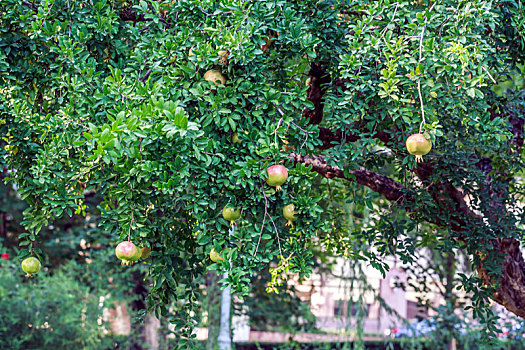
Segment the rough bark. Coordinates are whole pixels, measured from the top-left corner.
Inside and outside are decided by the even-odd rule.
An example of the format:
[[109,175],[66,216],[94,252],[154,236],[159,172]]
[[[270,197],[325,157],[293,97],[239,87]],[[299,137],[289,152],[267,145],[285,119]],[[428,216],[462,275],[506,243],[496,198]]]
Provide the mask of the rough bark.
[[[312,166],[312,170],[327,178],[339,178],[354,181],[361,185],[368,187],[374,191],[381,194],[387,199],[395,202],[401,207],[408,211],[416,210],[411,204],[413,200],[404,186],[393,179],[361,167],[345,171],[338,167],[329,166],[322,156],[305,156],[291,152],[290,157],[296,162]],[[513,238],[507,238],[492,242],[494,249],[505,255],[497,291],[493,296],[494,300],[512,312],[521,317],[525,317],[525,262],[521,253],[519,242]],[[441,211],[455,214],[449,224],[458,235],[456,239],[463,240],[463,231],[468,226],[476,224],[483,225],[482,218],[471,211],[466,204],[462,192],[447,183],[436,183],[430,190]],[[483,266],[477,266],[477,272],[485,284],[492,285],[495,281]],[[432,213],[424,213],[427,221],[443,227],[448,225],[437,218],[441,215],[432,215]],[[421,177],[426,180],[427,176],[425,172],[430,169],[420,170]]]
[[[488,186],[491,200],[489,204],[492,209],[490,213],[483,213],[483,217],[473,212],[466,203],[464,193],[444,179],[432,180],[436,165],[428,162],[418,164],[414,171],[436,204],[440,215],[425,216],[429,222],[452,229],[455,234],[454,238],[461,241],[465,240],[465,231],[475,226],[484,227],[484,218],[494,222],[500,221],[509,215],[501,202],[504,195],[500,188],[499,193],[492,188],[493,182],[489,175],[492,171],[491,160],[481,158],[477,166],[487,175],[487,182],[483,185]],[[520,244],[516,239],[503,237],[490,241],[494,251],[503,255],[501,270],[498,280],[481,265],[475,267],[484,284],[493,285],[498,282],[497,290],[493,295],[494,300],[518,316],[525,317],[525,261],[520,249]],[[401,184],[392,179],[361,167],[347,171],[347,176],[341,168],[329,166],[321,155],[308,156],[291,153],[290,157],[295,161],[312,166],[312,170],[327,178],[340,178],[356,182],[379,193],[408,211],[415,210],[409,205],[412,200],[408,195],[407,191]],[[388,145],[396,147],[396,143],[403,142],[404,137],[393,139],[390,132],[363,130],[364,125],[360,122],[355,122],[341,130],[333,130],[323,127],[319,127],[319,139],[323,142],[319,149],[325,150],[341,143],[359,141],[362,131]],[[314,110],[305,109],[302,116],[308,118],[310,124],[320,124],[323,118],[324,86],[332,81],[326,72],[322,63],[312,64],[309,74],[311,81],[307,99],[314,103]],[[519,156],[519,150],[524,142],[524,119],[510,112],[507,117],[514,136],[510,143],[512,152]],[[335,85],[344,89],[344,82],[336,80]],[[445,223],[438,217],[448,217]],[[502,116],[491,112],[493,117]],[[481,262],[488,256],[482,256]]]

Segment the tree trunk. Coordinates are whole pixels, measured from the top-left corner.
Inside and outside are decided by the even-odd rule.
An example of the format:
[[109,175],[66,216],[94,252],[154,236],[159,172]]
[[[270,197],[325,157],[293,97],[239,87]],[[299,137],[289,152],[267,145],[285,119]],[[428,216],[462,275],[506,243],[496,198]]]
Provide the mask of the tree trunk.
[[217,349],[218,345],[218,340],[220,321],[220,308],[221,294],[219,286],[217,282],[221,278],[215,271],[211,271],[208,275],[207,282],[207,296],[208,326],[208,331],[207,350],[213,350]]
[[149,350],[160,350],[159,337],[159,330],[161,326],[160,320],[153,315],[148,314],[145,319],[145,339]]
[[[231,299],[231,287],[229,286],[222,291],[221,298],[221,310],[220,327],[218,340],[219,348],[221,350],[232,350],[231,343],[230,321]],[[228,274],[226,271],[224,274],[224,278],[228,278]]]
[[144,277],[143,273],[137,270],[133,272],[133,280],[135,284],[135,288],[133,290],[133,294],[135,298],[131,304],[132,309],[133,313],[130,313],[131,323],[131,328],[130,337],[131,343],[129,349],[132,350],[145,350],[144,346],[146,343],[146,328],[144,325],[144,323],[134,319],[140,312],[146,310],[145,299],[147,294],[147,290],[143,281]]
[[[447,303],[450,307],[449,312],[453,313],[455,308],[456,302],[456,297],[453,291],[454,287],[455,263],[455,258],[453,252],[446,253],[446,269],[445,290]],[[448,332],[449,336],[447,340],[447,350],[456,350],[456,340],[454,337],[454,325],[448,324]]]

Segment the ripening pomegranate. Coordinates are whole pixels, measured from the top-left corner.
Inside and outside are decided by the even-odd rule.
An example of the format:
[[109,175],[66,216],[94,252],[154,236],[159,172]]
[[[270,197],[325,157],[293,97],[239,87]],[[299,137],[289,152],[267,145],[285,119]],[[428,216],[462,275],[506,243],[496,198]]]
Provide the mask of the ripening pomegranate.
[[293,222],[297,220],[296,219],[295,214],[298,214],[296,213],[294,204],[289,204],[283,207],[283,216],[288,220],[286,224],[284,225],[289,226],[293,226]]
[[282,189],[281,185],[282,186],[286,181],[288,177],[288,172],[286,168],[284,166],[280,165],[273,165],[267,168],[268,179],[267,180],[268,185],[273,186],[276,188],[276,192],[281,191]]
[[29,257],[29,258],[24,259],[21,264],[21,266],[27,277],[31,277],[34,273],[35,274],[39,272],[41,268],[41,264],[39,260],[37,258],[33,257]]
[[141,252],[136,245],[129,241],[125,241],[118,244],[115,250],[116,257],[122,261],[120,265],[132,265],[141,258]]
[[413,135],[409,136],[406,142],[406,146],[409,153],[416,156],[416,162],[422,162],[422,156],[428,154],[432,147],[432,143],[424,137],[424,135],[418,133]]

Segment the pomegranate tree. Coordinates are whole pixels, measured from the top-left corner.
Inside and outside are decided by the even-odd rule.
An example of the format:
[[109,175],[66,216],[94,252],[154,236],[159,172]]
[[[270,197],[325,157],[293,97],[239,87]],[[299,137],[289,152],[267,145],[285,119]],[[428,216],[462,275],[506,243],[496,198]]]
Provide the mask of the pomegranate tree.
[[406,146],[409,153],[416,156],[416,162],[422,162],[422,156],[428,154],[432,147],[432,143],[423,136],[425,135],[417,133],[419,134],[414,134],[408,137],[406,141]]
[[118,244],[115,250],[116,257],[122,261],[121,264],[124,265],[132,265],[139,260],[141,256],[141,252],[135,244],[129,241],[125,241]]
[[227,206],[223,208],[222,215],[225,220],[230,221],[231,226],[235,225],[235,221],[239,219],[241,215],[241,213],[240,209],[236,209],[232,207],[228,206]]
[[297,220],[296,219],[295,214],[298,214],[296,213],[294,204],[289,204],[283,207],[283,216],[288,220],[286,224],[284,225],[289,226],[293,226],[293,222]]
[[288,172],[286,168],[282,165],[273,165],[267,168],[268,179],[267,180],[268,185],[273,186],[276,188],[276,192],[281,191],[282,189],[281,185],[282,186],[286,181],[288,177]]
[[33,257],[29,257],[29,258],[24,259],[21,264],[23,270],[27,275],[25,276],[30,277],[39,272],[41,268],[41,264],[39,260],[37,258]]

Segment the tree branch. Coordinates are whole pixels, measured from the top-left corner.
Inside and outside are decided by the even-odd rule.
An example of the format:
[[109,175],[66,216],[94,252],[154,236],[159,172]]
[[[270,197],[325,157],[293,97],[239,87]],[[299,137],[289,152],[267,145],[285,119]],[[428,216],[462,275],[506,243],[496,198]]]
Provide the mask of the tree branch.
[[412,202],[414,198],[408,195],[405,187],[397,181],[386,176],[369,170],[362,167],[355,169],[347,170],[348,176],[346,176],[344,170],[336,166],[333,167],[327,164],[323,157],[318,155],[306,156],[291,152],[290,156],[295,162],[313,166],[312,170],[327,178],[339,178],[351,181],[355,181],[359,184],[368,187],[374,191],[381,194],[389,200],[397,202]]

